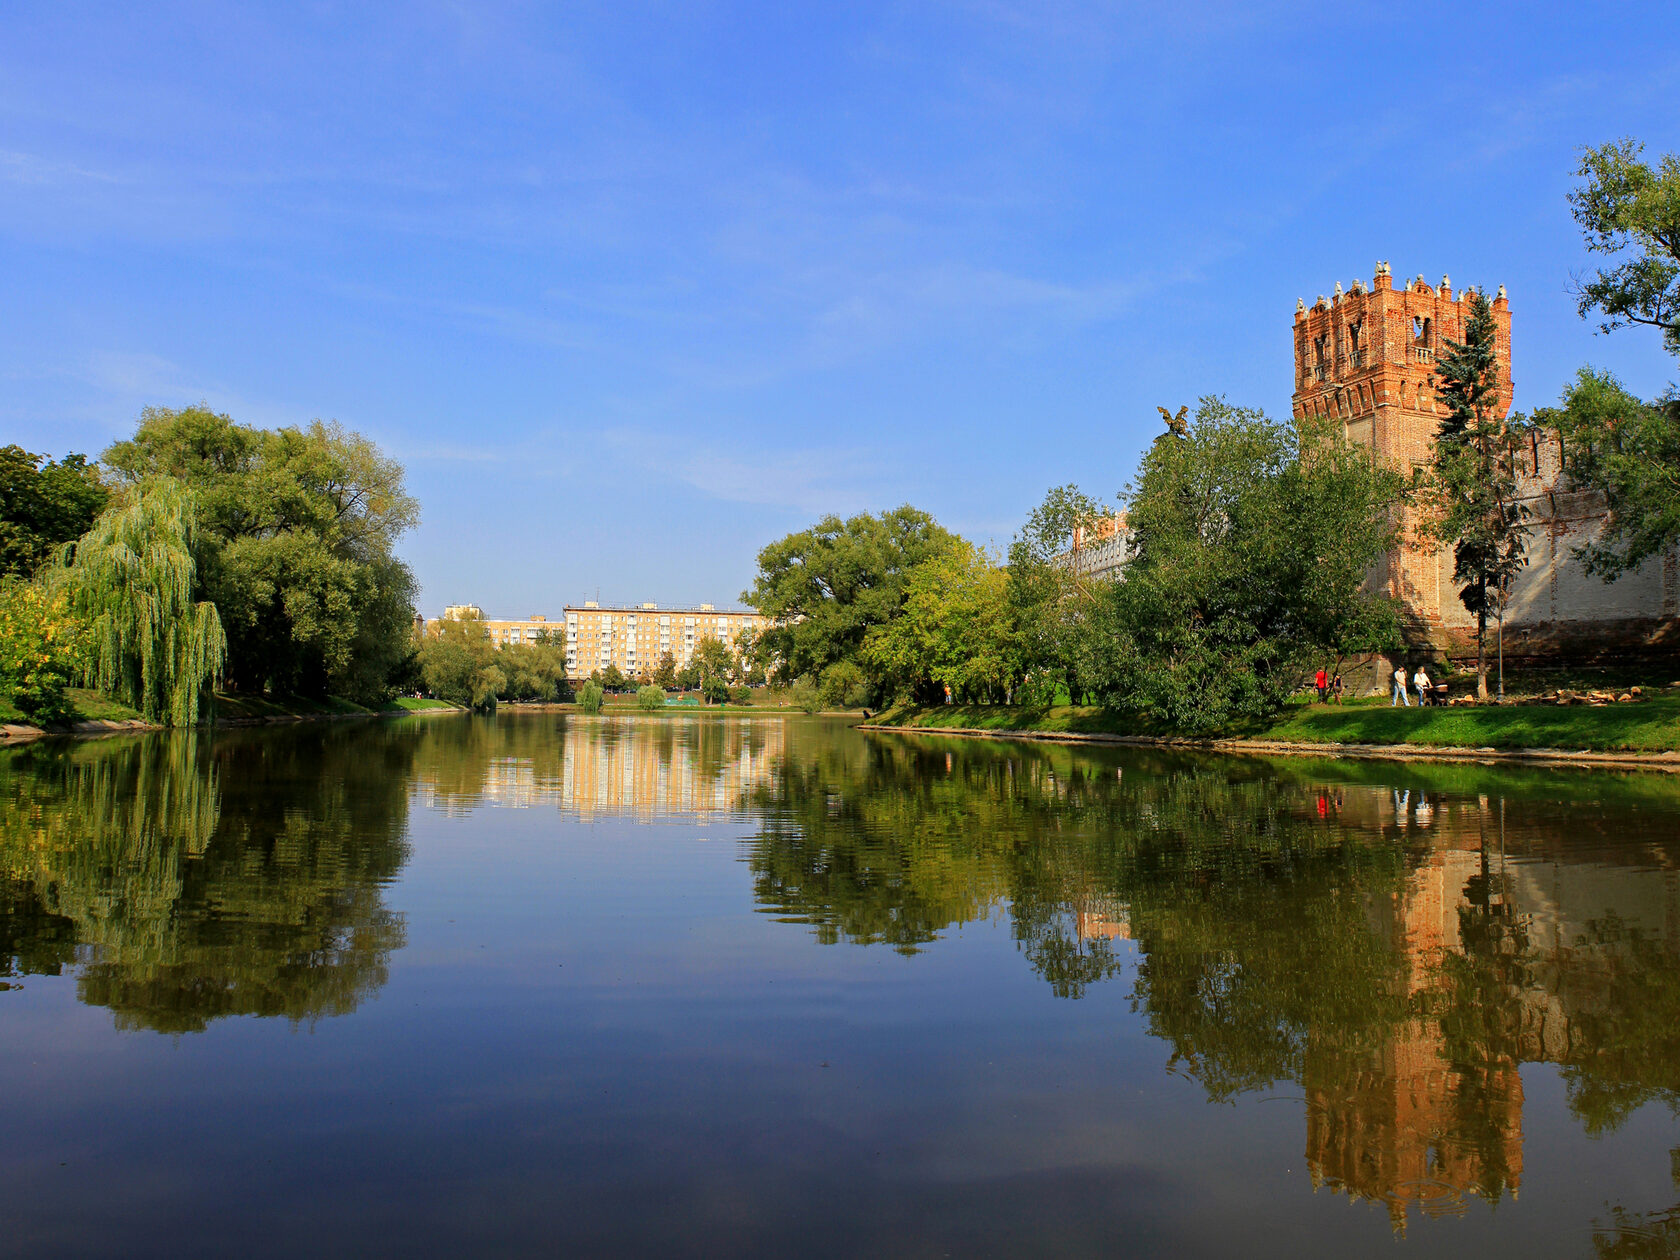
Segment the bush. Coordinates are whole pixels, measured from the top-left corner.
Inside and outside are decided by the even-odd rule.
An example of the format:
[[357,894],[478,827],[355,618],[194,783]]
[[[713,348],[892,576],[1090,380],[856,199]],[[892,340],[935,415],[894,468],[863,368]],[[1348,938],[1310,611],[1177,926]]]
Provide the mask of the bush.
[[604,690],[600,684],[592,680],[585,683],[578,693],[577,700],[578,707],[583,713],[593,715],[600,713],[605,695]]
[[852,661],[844,660],[830,665],[822,674],[819,690],[823,703],[830,708],[862,708],[868,704],[871,697],[868,682],[861,668]]
[[808,714],[815,714],[822,709],[823,703],[819,688],[809,678],[801,677],[793,683],[790,689],[790,697],[795,705]]
[[720,704],[727,702],[729,695],[729,689],[724,681],[714,677],[706,680],[701,687],[702,697],[707,703]]
[[74,714],[65,692],[83,663],[82,628],[66,611],[64,597],[45,593],[37,586],[10,579],[0,586],[0,695],[33,721],[48,723],[67,722]]
[[752,702],[752,689],[744,684],[730,689],[728,694],[730,703],[740,706],[749,706]]
[[665,705],[666,695],[662,688],[652,685],[641,686],[637,693],[637,702],[639,709],[647,711],[661,710]]

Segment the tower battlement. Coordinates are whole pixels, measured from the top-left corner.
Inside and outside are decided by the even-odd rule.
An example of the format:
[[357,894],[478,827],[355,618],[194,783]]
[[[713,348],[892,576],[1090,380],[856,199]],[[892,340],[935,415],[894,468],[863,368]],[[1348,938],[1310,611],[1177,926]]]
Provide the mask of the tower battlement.
[[[1295,374],[1294,413],[1298,419],[1311,415],[1340,417],[1350,438],[1407,465],[1428,460],[1444,408],[1435,394],[1435,359],[1447,341],[1462,341],[1469,312],[1467,293],[1455,293],[1446,275],[1433,287],[1420,275],[1397,289],[1388,263],[1380,261],[1370,284],[1357,279],[1346,293],[1338,281],[1330,298],[1320,295],[1312,305],[1298,302],[1294,323]],[[1510,306],[1502,286],[1492,303],[1500,384],[1499,408],[1508,412],[1513,397],[1510,373]]]
[[[1349,438],[1403,473],[1430,461],[1445,412],[1437,391],[1436,362],[1449,341],[1462,343],[1470,313],[1467,293],[1455,293],[1446,275],[1434,286],[1420,276],[1397,287],[1391,269],[1383,261],[1368,284],[1360,279],[1310,304],[1298,301],[1293,324],[1295,386],[1292,414],[1335,418]],[[1563,454],[1558,436],[1530,431],[1515,451],[1518,495],[1524,503],[1528,563],[1513,585],[1503,624],[1507,654],[1539,657],[1564,652],[1581,654],[1671,652],[1680,641],[1680,550],[1650,561],[1610,586],[1585,571],[1575,551],[1601,536],[1605,521],[1602,499],[1572,486],[1563,473]],[[1411,639],[1463,657],[1471,648],[1475,625],[1459,598],[1451,548],[1440,548],[1423,537],[1417,507],[1401,512],[1401,544],[1378,564],[1372,577],[1377,588],[1399,599],[1407,610]],[[1512,404],[1510,303],[1502,286],[1493,300],[1499,414],[1507,414]]]

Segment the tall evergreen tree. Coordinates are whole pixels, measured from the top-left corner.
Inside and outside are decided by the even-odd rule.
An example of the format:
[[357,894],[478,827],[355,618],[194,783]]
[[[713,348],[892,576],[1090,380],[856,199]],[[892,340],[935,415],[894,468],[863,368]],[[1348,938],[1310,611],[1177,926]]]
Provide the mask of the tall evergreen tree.
[[65,547],[49,580],[66,592],[70,612],[87,626],[88,683],[141,711],[149,719],[173,726],[193,725],[198,720],[201,698],[225,662],[226,640],[214,603],[195,601],[196,504],[193,494],[171,478],[159,478],[141,484],[127,502],[104,511],[80,540]]
[[1434,383],[1447,412],[1440,424],[1427,483],[1435,512],[1424,531],[1436,541],[1454,547],[1454,580],[1462,584],[1459,594],[1464,607],[1476,618],[1478,696],[1487,699],[1486,633],[1490,617],[1501,618],[1513,579],[1526,563],[1526,508],[1517,498],[1514,432],[1523,424],[1520,416],[1507,421],[1499,404],[1500,387],[1492,306],[1484,294],[1472,289],[1467,298],[1470,312],[1463,343],[1448,340],[1437,362]]

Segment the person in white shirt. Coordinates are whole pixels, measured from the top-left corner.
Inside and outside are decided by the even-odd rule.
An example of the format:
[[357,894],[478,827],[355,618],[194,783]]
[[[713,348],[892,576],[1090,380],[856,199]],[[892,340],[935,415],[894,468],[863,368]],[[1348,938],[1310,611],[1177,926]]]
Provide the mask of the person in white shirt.
[[1428,704],[1430,699],[1431,682],[1422,665],[1420,665],[1414,676],[1413,681],[1419,696],[1420,707]]
[[1391,707],[1398,705],[1405,707],[1410,707],[1405,669],[1403,664],[1396,668],[1393,677],[1393,693],[1391,699]]

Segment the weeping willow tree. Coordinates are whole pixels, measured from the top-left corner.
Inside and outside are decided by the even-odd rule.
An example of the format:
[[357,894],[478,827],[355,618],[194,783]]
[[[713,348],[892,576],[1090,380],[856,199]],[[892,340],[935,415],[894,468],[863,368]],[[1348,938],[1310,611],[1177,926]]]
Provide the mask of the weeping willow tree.
[[192,493],[177,482],[161,478],[144,483],[126,503],[106,510],[80,540],[65,547],[52,578],[65,589],[72,613],[88,627],[85,682],[124,701],[154,721],[178,727],[197,723],[202,695],[225,661],[226,638],[214,603],[193,601],[196,571],[193,555],[195,531]]

